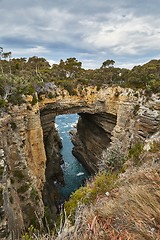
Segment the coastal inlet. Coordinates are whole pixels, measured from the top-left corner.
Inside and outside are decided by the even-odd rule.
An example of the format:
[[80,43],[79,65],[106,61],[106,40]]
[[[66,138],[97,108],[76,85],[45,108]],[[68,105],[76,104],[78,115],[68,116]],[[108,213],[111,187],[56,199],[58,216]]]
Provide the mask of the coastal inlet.
[[61,198],[61,201],[67,200],[71,194],[73,192],[83,185],[85,181],[89,176],[89,174],[77,159],[72,155],[72,151],[73,145],[71,141],[70,131],[74,130],[78,121],[79,116],[76,114],[63,114],[65,115],[60,115],[56,117],[55,121],[56,125],[56,129],[57,128],[62,141],[63,148],[61,150],[62,157],[64,161],[64,163],[62,166],[63,172],[64,174],[65,186],[58,186]]

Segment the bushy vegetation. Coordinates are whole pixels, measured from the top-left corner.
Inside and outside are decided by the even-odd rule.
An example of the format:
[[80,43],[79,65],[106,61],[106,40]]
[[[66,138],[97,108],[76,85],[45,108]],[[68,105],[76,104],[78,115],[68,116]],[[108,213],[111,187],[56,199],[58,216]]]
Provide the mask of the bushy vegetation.
[[25,177],[22,171],[23,170],[17,170],[19,169],[15,170],[14,169],[13,176],[19,180],[17,181],[22,181]]
[[31,240],[40,239],[38,240],[42,239],[42,234],[41,236],[39,232],[32,224],[27,230],[22,237],[22,240]]
[[102,156],[100,160],[98,166],[99,164],[99,169],[100,171],[113,172],[119,172],[123,170],[123,165],[126,159],[124,153],[122,143],[119,141],[117,141],[108,148],[104,151],[103,150]]
[[[32,226],[23,237],[24,240],[39,239],[45,240],[50,239],[54,239],[58,240],[63,239],[71,239],[75,240],[94,239],[122,240],[141,239],[159,240],[160,232],[159,224],[160,220],[159,200],[160,196],[159,177],[159,164],[151,160],[152,164],[145,162],[145,164],[140,166],[137,164],[136,168],[130,167],[123,173],[115,174],[114,172],[110,173],[102,172],[97,175],[87,182],[86,186],[82,187],[72,194],[68,202],[65,203],[65,210],[64,214],[60,215],[59,222],[60,228],[59,225],[56,232],[42,235]],[[147,157],[152,153],[154,159],[159,145],[159,141],[153,141],[151,150],[147,152],[143,152],[143,144],[139,143],[135,144],[131,149],[129,153],[130,161],[136,161],[132,159]]]
[[[128,176],[126,180],[122,178],[124,182],[122,186],[116,191],[111,191],[111,195],[108,197],[102,197],[100,201],[93,205],[86,207],[79,212],[79,219],[82,219],[77,224],[73,232],[72,231],[73,240],[80,239],[78,240],[87,239],[106,239],[111,240],[115,239],[120,240],[139,239],[139,240],[143,239],[158,240],[160,235],[160,230],[159,225],[160,217],[159,204],[160,190],[158,182],[159,182],[159,172],[154,168],[158,166],[149,166],[145,168],[141,168],[134,173],[130,172],[130,176]],[[125,183],[125,180],[129,181],[130,184]]]
[[140,154],[141,156],[143,149],[143,145],[144,147],[143,143],[139,142],[138,142],[129,150],[128,157],[133,163],[135,166],[140,165],[142,163],[141,161]]
[[74,219],[77,207],[79,206],[77,205],[87,205],[92,203],[96,200],[98,196],[103,195],[107,192],[114,188],[116,186],[117,174],[111,173],[113,174],[108,174],[104,172],[98,174],[83,187],[81,187],[75,192],[71,195],[69,201],[68,200],[65,204],[65,208],[67,215],[68,217],[69,215],[69,219],[74,222],[75,219]]
[[160,142],[156,141],[152,141],[154,142],[152,143],[150,151],[153,153],[159,152],[160,148]]
[[99,90],[102,86],[119,85],[123,87],[130,87],[136,89],[140,88],[146,90],[146,94],[149,94],[160,91],[160,60],[152,60],[142,66],[135,66],[132,70],[114,67],[114,60],[108,60],[104,61],[99,69],[90,69],[86,70],[82,68],[82,63],[73,57],[65,60],[60,60],[59,64],[54,64],[50,66],[46,59],[33,56],[28,59],[22,58],[11,58],[11,57],[0,60],[1,71],[0,74],[0,107],[5,107],[10,102],[14,104],[22,104],[25,100],[25,95],[34,95],[36,91],[39,96],[44,93],[49,98],[53,96],[56,88],[59,87],[68,91],[70,95],[77,95],[76,89],[77,85],[81,85],[86,86],[91,85],[96,86]]
[[17,191],[19,193],[23,194],[24,193],[29,189],[30,185],[31,184],[26,183],[22,185]]
[[79,205],[89,205],[94,204],[95,200],[96,201],[99,196],[103,197],[106,193],[110,192],[112,189],[117,187],[118,180],[118,176],[122,173],[126,171],[126,166],[124,167],[125,162],[129,160],[132,164],[134,166],[139,166],[142,164],[142,160],[141,156],[143,153],[143,143],[139,142],[137,143],[129,150],[128,155],[124,154],[124,149],[123,151],[122,144],[118,141],[116,141],[116,142],[103,152],[101,160],[99,162],[99,173],[93,177],[90,181],[88,181],[86,185],[82,187],[77,190],[71,195],[69,200],[65,204],[65,208],[67,215],[71,221],[74,221],[74,218]]

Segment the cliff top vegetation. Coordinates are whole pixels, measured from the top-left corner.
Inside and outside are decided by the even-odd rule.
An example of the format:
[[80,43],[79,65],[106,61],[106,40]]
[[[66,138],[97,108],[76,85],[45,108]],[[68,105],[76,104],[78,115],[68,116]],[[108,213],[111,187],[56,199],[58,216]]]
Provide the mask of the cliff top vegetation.
[[3,53],[3,48],[1,48],[0,55],[0,106],[3,107],[9,102],[13,104],[20,104],[24,102],[24,95],[32,95],[36,92],[40,95],[45,93],[47,97],[52,98],[53,96],[53,90],[59,87],[68,91],[71,96],[76,94],[75,88],[79,85],[86,86],[90,85],[97,86],[97,90],[101,87],[106,86],[119,85],[123,87],[127,87],[137,89],[145,89],[147,93],[160,92],[160,60],[153,60],[141,66],[136,66],[132,69],[118,68],[114,67],[114,60],[107,60],[103,62],[99,69],[87,69],[82,68],[82,63],[74,57],[68,58],[65,60],[60,60],[59,64],[54,64],[51,66],[45,58],[34,56],[28,59],[24,58],[11,58],[11,52],[7,53]]

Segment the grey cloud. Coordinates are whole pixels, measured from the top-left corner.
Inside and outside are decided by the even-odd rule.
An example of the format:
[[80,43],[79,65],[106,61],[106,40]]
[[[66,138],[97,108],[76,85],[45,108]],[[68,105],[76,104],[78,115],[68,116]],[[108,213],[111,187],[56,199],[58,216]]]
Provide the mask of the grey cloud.
[[113,1],[101,0],[51,0],[1,0],[0,3],[0,43],[8,49],[19,56],[20,52],[26,54],[36,53],[36,54],[43,55],[49,59],[54,58],[58,59],[75,55],[90,66],[97,65],[106,58],[113,58],[118,62],[127,63],[137,58],[141,62],[151,56],[156,57],[159,46],[160,36],[160,11],[160,2],[157,0],[149,1],[151,0],[117,0]]

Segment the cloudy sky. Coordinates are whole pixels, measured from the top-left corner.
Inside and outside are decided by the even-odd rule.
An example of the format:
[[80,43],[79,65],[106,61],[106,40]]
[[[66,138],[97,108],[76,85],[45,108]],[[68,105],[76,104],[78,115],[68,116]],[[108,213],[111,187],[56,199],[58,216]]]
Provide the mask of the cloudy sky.
[[4,51],[12,51],[12,57],[24,57],[35,56],[44,57],[51,62],[58,63],[60,59],[65,59],[69,57],[74,57],[83,62],[83,68],[93,68],[100,67],[103,61],[107,59],[111,59],[115,60],[117,66],[131,68],[132,66],[142,64],[152,59],[160,59],[160,0],[69,0],[0,0],[0,46],[4,48]]

